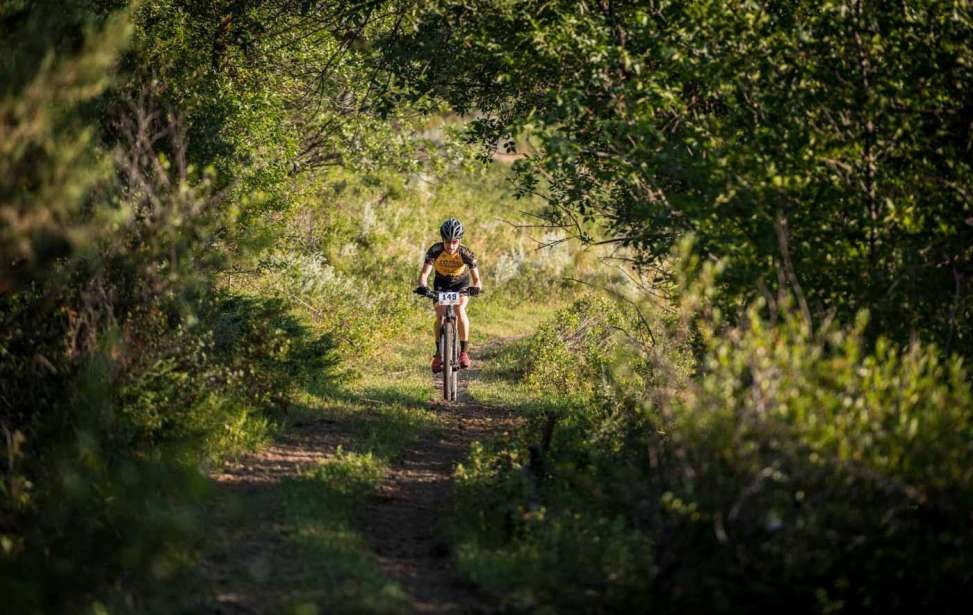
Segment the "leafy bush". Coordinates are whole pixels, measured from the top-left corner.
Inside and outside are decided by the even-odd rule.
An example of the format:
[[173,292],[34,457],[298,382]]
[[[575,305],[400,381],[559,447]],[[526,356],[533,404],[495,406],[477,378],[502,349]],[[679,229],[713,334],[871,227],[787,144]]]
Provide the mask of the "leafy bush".
[[[973,404],[969,375],[959,358],[944,359],[937,348],[916,343],[903,348],[884,340],[868,344],[864,314],[850,329],[826,322],[814,329],[785,302],[753,305],[737,326],[729,326],[708,301],[719,267],[677,266],[682,281],[679,303],[669,317],[653,319],[654,342],[631,344],[638,336],[586,337],[590,322],[606,322],[608,310],[597,302],[580,302],[538,331],[533,350],[555,365],[538,368],[524,352],[527,375],[552,410],[535,415],[517,436],[477,450],[458,476],[463,568],[487,586],[512,593],[514,603],[564,612],[632,610],[714,612],[797,610],[803,612],[944,612],[972,596],[969,513],[973,505]],[[697,348],[697,373],[674,390],[660,391],[665,375],[687,376],[686,348]],[[609,386],[595,387],[600,367],[607,371]],[[611,354],[613,344],[627,350]]]
[[[122,407],[112,388],[118,377],[117,364],[108,345],[102,351],[88,355],[64,387],[66,395],[44,408],[45,414],[34,417],[29,430],[15,430],[3,451],[12,464],[5,471],[0,501],[3,519],[0,560],[2,585],[8,606],[19,612],[57,612],[69,604],[92,604],[111,582],[127,588],[146,578],[166,580],[191,557],[198,527],[191,508],[204,492],[202,479],[194,465],[182,463],[184,440],[172,439],[147,446],[146,440],[155,439],[164,430],[165,414],[144,416],[140,407]],[[176,387],[161,390],[172,401],[184,397]],[[40,393],[50,398],[59,390],[49,388]]]
[[246,386],[239,387],[253,403],[264,409],[271,409],[284,403],[292,386],[313,377],[326,377],[336,365],[335,343],[329,335],[316,333],[292,314],[290,304],[278,298],[258,298],[224,293],[216,297],[207,316],[212,320],[214,343],[213,350],[220,366]]
[[[707,353],[704,373],[689,402],[674,409],[668,450],[674,459],[666,474],[672,482],[662,496],[693,509],[678,522],[686,531],[699,534],[717,583],[708,585],[729,604],[742,599],[774,609],[793,601],[823,610],[886,612],[941,611],[970,593],[970,534],[967,516],[973,502],[973,406],[969,378],[959,359],[944,361],[935,348],[914,344],[903,350],[881,339],[870,352],[863,341],[864,317],[849,331],[826,325],[812,333],[802,317],[789,316],[772,328],[752,310],[745,327],[715,338]],[[680,583],[707,584],[698,571]],[[740,590],[746,580],[759,582]]]
[[524,352],[525,364],[525,381],[530,386],[558,392],[563,395],[589,399],[594,395],[599,382],[604,380],[618,344],[616,334],[624,318],[618,307],[608,299],[590,294],[557,313],[553,318],[539,328],[531,338]]
[[2,227],[5,260],[0,277],[0,589],[5,607],[18,612],[59,612],[92,608],[109,592],[126,595],[142,583],[164,581],[193,559],[199,538],[196,516],[203,496],[201,466],[264,442],[271,425],[264,412],[280,402],[285,389],[308,373],[329,370],[332,343],[300,326],[284,304],[251,302],[226,295],[211,303],[215,274],[230,251],[216,239],[231,236],[236,208],[225,206],[215,173],[189,162],[185,126],[151,89],[117,79],[114,69],[133,28],[126,13],[103,19],[104,7],[73,3],[15,3],[0,10],[1,47],[16,55],[13,64],[4,63],[2,116],[13,137],[0,139],[0,168],[5,169],[0,204],[6,222],[28,213],[22,223]]

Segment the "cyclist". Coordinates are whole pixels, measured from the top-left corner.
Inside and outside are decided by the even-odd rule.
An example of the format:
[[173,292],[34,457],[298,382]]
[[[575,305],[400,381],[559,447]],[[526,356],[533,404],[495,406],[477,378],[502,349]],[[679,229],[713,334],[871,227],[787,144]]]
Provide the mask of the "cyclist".
[[[428,276],[435,269],[433,288],[437,291],[459,291],[467,288],[470,296],[478,295],[481,290],[481,281],[476,257],[470,249],[460,244],[464,231],[462,223],[455,218],[449,218],[440,225],[441,242],[437,242],[427,250],[415,292],[423,296],[428,290]],[[469,297],[464,295],[460,297],[460,302],[456,309],[460,347],[459,363],[462,368],[470,368],[471,362],[468,354],[469,344],[469,320],[465,310]],[[436,351],[432,363],[432,370],[435,374],[442,370],[442,362],[439,355],[439,333],[445,310],[445,306],[436,305],[435,335],[436,339]]]

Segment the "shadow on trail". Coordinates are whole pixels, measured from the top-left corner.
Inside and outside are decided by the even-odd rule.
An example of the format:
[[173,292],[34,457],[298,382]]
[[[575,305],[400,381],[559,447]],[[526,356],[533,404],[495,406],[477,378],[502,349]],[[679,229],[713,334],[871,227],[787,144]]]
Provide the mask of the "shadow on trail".
[[[463,388],[459,403],[436,402],[437,382],[430,373],[429,380],[349,387],[324,370],[322,377],[301,382],[306,400],[288,405],[273,443],[214,474],[217,494],[209,514],[209,543],[194,580],[201,597],[188,610],[224,613],[483,613],[492,611],[486,598],[456,570],[448,537],[453,515],[452,475],[457,464],[465,458],[473,441],[489,439],[499,431],[512,429],[516,419],[503,411],[476,403]],[[499,344],[481,349],[475,366],[460,378],[468,384],[484,378],[499,383],[518,377],[508,367],[517,352]]]
[[[461,386],[459,402],[431,402],[439,411],[441,423],[438,432],[429,432],[413,446],[408,447],[389,470],[364,514],[368,540],[385,575],[399,583],[410,598],[409,611],[417,613],[495,613],[492,601],[462,575],[456,567],[450,536],[454,524],[453,477],[457,464],[465,459],[473,442],[490,438],[498,431],[511,428],[514,421],[509,415],[471,402]],[[441,378],[435,383],[441,387]]]
[[209,534],[205,554],[193,581],[198,599],[187,609],[223,613],[409,613],[408,599],[398,583],[390,580],[364,534],[363,513],[394,461],[423,439],[439,439],[440,421],[427,409],[428,388],[421,392],[384,387],[346,388],[326,375],[303,385],[312,394],[308,402],[288,405],[273,443],[228,465],[213,476],[216,493],[208,515]]

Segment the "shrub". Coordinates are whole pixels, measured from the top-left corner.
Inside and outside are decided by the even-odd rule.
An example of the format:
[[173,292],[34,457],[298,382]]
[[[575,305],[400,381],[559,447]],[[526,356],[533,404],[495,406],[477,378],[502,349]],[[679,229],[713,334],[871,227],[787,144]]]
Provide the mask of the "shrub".
[[[719,266],[700,267],[689,259],[675,269],[681,284],[676,307],[649,323],[655,335],[636,345],[638,323],[612,316],[606,304],[586,299],[540,328],[523,357],[527,378],[554,412],[536,414],[516,436],[476,451],[459,476],[463,566],[472,576],[534,610],[549,608],[558,612],[636,611],[689,612],[944,612],[973,594],[969,509],[973,509],[973,405],[969,375],[960,358],[944,358],[936,347],[915,343],[903,348],[881,339],[872,346],[865,337],[866,315],[849,328],[826,322],[813,329],[785,300],[770,306],[758,301],[734,327],[707,301]],[[609,334],[611,321],[634,333],[624,337]],[[685,353],[695,347],[695,362]]]
[[590,399],[601,381],[605,378],[617,346],[617,330],[623,321],[623,316],[619,308],[606,298],[590,294],[578,300],[568,307],[561,310],[550,320],[543,324],[531,338],[525,350],[525,381],[529,386],[557,392],[565,396],[576,396],[581,399]]
[[826,324],[813,333],[802,318],[788,314],[777,326],[770,326],[753,309],[742,326],[712,340],[707,352],[705,371],[688,402],[674,409],[668,449],[674,460],[667,473],[672,482],[667,497],[691,507],[695,514],[681,517],[680,525],[694,528],[719,588],[698,571],[682,579],[685,586],[707,584],[730,604],[743,599],[772,609],[798,603],[809,609],[884,612],[939,611],[970,593],[970,531],[967,517],[973,501],[973,403],[968,376],[958,358],[943,360],[936,348],[914,344],[903,350],[881,339],[870,351],[863,340],[864,316],[850,331]]
[[220,366],[241,383],[240,390],[252,403],[263,409],[272,409],[285,403],[292,386],[314,377],[328,376],[337,365],[336,343],[329,334],[314,331],[294,315],[290,304],[279,298],[262,298],[224,293],[215,298],[206,315],[213,329],[214,344],[213,349]]

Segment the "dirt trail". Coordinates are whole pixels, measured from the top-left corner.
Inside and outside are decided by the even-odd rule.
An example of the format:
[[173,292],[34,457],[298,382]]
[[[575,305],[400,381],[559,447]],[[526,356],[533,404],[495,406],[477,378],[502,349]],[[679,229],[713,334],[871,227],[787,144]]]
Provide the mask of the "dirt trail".
[[[369,541],[385,574],[400,583],[412,600],[413,610],[417,613],[485,613],[494,611],[493,606],[472,586],[461,578],[455,568],[445,530],[452,510],[452,477],[454,468],[464,457],[474,441],[487,439],[497,432],[514,427],[514,418],[483,407],[470,400],[462,378],[457,402],[437,404],[444,416],[446,424],[437,436],[425,438],[407,451],[389,472],[366,511],[365,526]],[[476,378],[476,370],[470,370],[464,378]],[[441,390],[441,379],[437,379],[437,390]]]
[[[513,428],[517,419],[494,408],[482,407],[469,397],[466,382],[478,378],[476,367],[461,374],[457,402],[430,401],[428,406],[442,417],[442,428],[426,435],[399,456],[364,509],[358,512],[358,527],[376,558],[384,575],[401,586],[408,597],[410,609],[417,613],[488,613],[494,610],[490,600],[457,573],[446,533],[452,511],[452,478],[455,465],[463,460],[473,442]],[[334,413],[298,420],[269,447],[221,470],[214,478],[220,483],[221,501],[214,512],[215,522],[211,538],[217,545],[201,564],[195,581],[207,589],[192,607],[212,613],[275,613],[301,590],[306,596],[320,571],[305,570],[287,537],[291,529],[284,520],[281,483],[334,454],[338,446],[347,446],[354,437],[354,414]],[[441,391],[441,378],[432,392]]]
[[219,499],[212,514],[214,523],[209,540],[215,543],[196,572],[201,603],[191,605],[190,610],[218,614],[259,613],[278,613],[282,604],[287,604],[295,589],[314,581],[311,575],[293,555],[294,547],[287,539],[289,528],[283,518],[283,496],[280,486],[285,479],[298,477],[307,467],[312,467],[334,453],[344,439],[341,421],[323,417],[318,419],[297,421],[271,445],[232,464],[228,464],[214,477],[220,486]]

